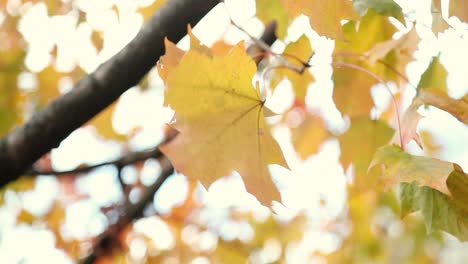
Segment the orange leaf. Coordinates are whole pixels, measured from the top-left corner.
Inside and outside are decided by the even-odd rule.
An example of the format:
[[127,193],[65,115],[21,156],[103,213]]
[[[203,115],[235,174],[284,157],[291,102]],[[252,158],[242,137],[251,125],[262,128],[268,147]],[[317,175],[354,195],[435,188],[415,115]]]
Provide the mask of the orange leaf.
[[284,6],[291,17],[295,17],[301,14],[303,14],[309,17],[311,26],[318,34],[337,39],[345,39],[341,28],[341,20],[345,19],[350,20],[355,20],[359,18],[358,14],[355,11],[351,1],[347,0],[330,0],[326,1],[316,0],[282,0]]
[[[299,125],[292,124],[294,125],[291,128],[291,139],[292,143],[300,158],[304,160],[311,155],[316,153],[319,149],[320,145],[328,138],[330,137],[330,134],[326,127],[324,122],[320,116],[314,115],[307,113],[300,112],[300,110],[294,109],[287,115],[302,115],[298,117],[303,119]],[[286,122],[288,121],[288,117],[286,117]]]

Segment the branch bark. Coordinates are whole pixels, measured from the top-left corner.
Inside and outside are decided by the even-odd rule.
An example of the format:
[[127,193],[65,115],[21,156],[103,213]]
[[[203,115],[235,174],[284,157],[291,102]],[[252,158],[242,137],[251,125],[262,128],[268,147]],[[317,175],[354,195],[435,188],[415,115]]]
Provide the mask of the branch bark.
[[165,36],[177,43],[186,33],[187,24],[195,25],[209,11],[218,4],[219,0],[171,0],[154,14],[152,18],[147,22],[135,38],[121,51],[99,67],[94,73],[88,75],[76,84],[73,90],[54,101],[35,115],[26,123],[16,129],[0,141],[0,187],[16,179],[43,155],[55,147],[73,131],[85,123],[113,102],[124,92],[138,83],[141,79],[154,65],[161,55],[165,52],[163,40]]

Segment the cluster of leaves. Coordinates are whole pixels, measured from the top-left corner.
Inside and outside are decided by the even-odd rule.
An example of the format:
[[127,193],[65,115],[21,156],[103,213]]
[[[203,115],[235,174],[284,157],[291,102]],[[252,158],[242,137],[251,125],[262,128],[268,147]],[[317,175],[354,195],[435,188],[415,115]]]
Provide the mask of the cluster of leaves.
[[[452,99],[447,94],[445,69],[435,56],[417,86],[417,95],[397,126],[396,140],[390,141],[395,131],[389,124],[390,117],[383,116],[379,119],[371,118],[370,113],[374,105],[370,90],[377,83],[394,81],[403,90],[405,86],[404,68],[410,61],[419,41],[416,31],[411,30],[399,39],[392,38],[396,30],[389,20],[389,15],[402,20],[401,10],[392,0],[381,3],[369,1],[355,1],[339,0],[322,3],[315,1],[258,1],[257,14],[264,21],[279,20],[278,35],[285,36],[285,24],[299,14],[308,15],[312,28],[320,34],[337,40],[333,60],[334,102],[342,114],[350,118],[351,125],[345,133],[337,136],[341,147],[341,162],[346,169],[353,164],[354,182],[351,187],[351,202],[358,194],[381,187],[387,188],[401,186],[400,198],[402,202],[403,214],[421,210],[429,230],[442,229],[465,241],[467,232],[467,212],[463,205],[467,202],[468,194],[467,176],[458,165],[432,158],[415,156],[404,152],[405,145],[414,139],[418,139],[416,132],[419,116],[416,111],[422,105],[432,105],[448,112],[466,124],[467,103],[466,98]],[[176,111],[174,127],[181,133],[176,139],[161,149],[170,158],[176,169],[189,177],[208,184],[233,170],[238,171],[243,178],[247,189],[266,205],[278,197],[273,194],[274,189],[265,166],[273,163],[287,167],[264,119],[267,111],[257,86],[251,85],[256,69],[254,63],[238,44],[227,53],[214,51],[202,46],[192,38],[192,46],[187,53],[171,51],[172,44],[168,44],[168,51],[159,64],[165,75],[166,93],[165,102]],[[296,68],[309,65],[307,59],[312,55],[311,44],[304,37],[288,45],[281,56],[284,61],[284,67],[275,71],[270,84],[274,88],[282,78],[287,78],[292,84],[298,101],[304,101],[305,90],[313,79],[309,71]],[[301,125],[295,128],[301,135],[294,135],[295,142],[305,141],[317,145],[329,137],[326,132],[317,132],[324,129],[319,117],[304,117]],[[301,154],[306,147],[310,155],[317,147],[303,145],[299,147]],[[344,19],[351,20],[342,26],[339,22]],[[297,109],[305,104],[294,104]],[[382,165],[382,171],[373,168]],[[311,115],[304,108],[305,116]],[[393,97],[393,101],[396,106],[398,101]],[[394,109],[389,109],[394,113],[399,113]]]
[[[416,87],[409,85],[404,73],[418,47],[419,37],[414,27],[397,39],[393,37],[397,31],[389,19],[405,20],[401,9],[394,1],[350,0],[319,1],[311,0],[257,0],[257,17],[266,24],[275,20],[280,41],[286,37],[289,25],[299,15],[307,15],[312,29],[320,35],[336,40],[332,62],[333,100],[340,113],[349,119],[349,128],[340,134],[330,130],[324,116],[307,105],[308,86],[316,80],[309,69],[314,45],[305,35],[287,44],[283,52],[279,54],[267,49],[262,54],[266,65],[271,57],[280,62],[279,66],[259,68],[247,52],[243,43],[229,45],[221,41],[210,47],[201,44],[189,29],[190,49],[185,52],[166,40],[166,55],[159,60],[157,70],[166,87],[165,104],[175,110],[175,121],[172,125],[179,133],[175,139],[161,147],[176,169],[193,181],[199,181],[206,186],[233,171],[240,172],[248,191],[266,206],[281,199],[267,166],[274,163],[288,168],[280,147],[270,133],[272,126],[288,126],[291,131],[291,141],[300,158],[304,160],[317,153],[322,143],[337,138],[341,149],[340,163],[353,176],[348,188],[348,210],[345,222],[350,223],[352,228],[338,251],[327,257],[333,263],[393,262],[424,263],[436,262],[436,256],[427,253],[427,244],[439,246],[441,238],[438,233],[426,236],[426,231],[444,230],[463,241],[468,240],[468,176],[458,165],[429,156],[416,156],[406,152],[406,145],[413,140],[422,145],[416,128],[421,117],[417,111],[422,106],[434,106],[449,113],[466,125],[468,121],[468,95],[455,100],[447,94],[447,72],[437,56],[433,58]],[[239,263],[255,260],[270,241],[279,242],[281,254],[271,261],[284,261],[287,244],[300,240],[305,224],[302,216],[282,225],[272,217],[264,221],[256,220],[251,213],[229,211],[231,220],[246,223],[254,229],[255,237],[248,240],[225,240],[217,230],[210,230],[208,223],[197,222],[196,217],[205,209],[190,194],[182,205],[174,208],[166,215],[147,218],[164,223],[175,241],[172,247],[159,247],[151,238],[130,227],[120,234],[122,250],[101,259],[102,263],[126,262],[127,260],[157,262],[175,258],[184,263],[201,256],[216,263]],[[70,77],[75,81],[83,72],[78,68],[66,73],[59,72],[51,65],[39,72],[28,72],[23,65],[27,44],[18,32],[17,23],[21,16],[19,12],[5,16],[0,32],[7,37],[0,45],[0,135],[4,135],[31,113],[60,95],[58,84],[62,77]],[[58,238],[58,246],[77,259],[83,252],[78,249],[85,241],[64,241],[60,232],[64,219],[66,203],[56,201],[47,214],[38,217],[23,209],[16,214],[19,223],[45,222]],[[267,89],[274,90],[285,78],[291,83],[296,100],[285,113],[275,114],[265,106]],[[126,141],[132,135],[121,135],[111,127],[115,103],[90,122],[104,138],[120,141]],[[377,117],[373,114],[375,106],[371,93],[372,86],[394,82],[399,89],[392,95],[392,104]],[[7,191],[26,192],[34,188],[34,179],[22,178],[0,192],[0,204]],[[468,16],[463,0],[450,0],[449,14],[467,22]],[[34,89],[18,88],[18,78],[24,72],[36,76],[38,83]],[[410,106],[398,117],[404,89],[416,89],[416,94]],[[133,240],[145,242],[147,251],[143,257],[135,257],[130,250]],[[54,14],[66,13],[73,7],[47,0],[48,10]],[[140,10],[145,18],[166,1],[157,1],[152,5]],[[216,247],[203,248],[202,236],[216,236]],[[73,185],[77,175],[60,178],[62,189]],[[94,32],[90,41],[102,47],[100,32]],[[73,200],[81,199],[73,188],[66,198]],[[410,213],[421,211],[424,225]],[[279,121],[267,122],[266,118],[280,114]],[[397,235],[389,228],[392,223],[401,229]],[[197,231],[187,238],[187,229],[194,226]],[[376,224],[376,220],[382,213],[387,219]],[[440,8],[440,1],[434,0],[434,7]],[[440,31],[440,25],[434,25],[434,31]],[[404,247],[409,248],[404,254],[399,251]],[[2,1],[0,9],[7,10]],[[402,222],[397,218],[407,216]]]

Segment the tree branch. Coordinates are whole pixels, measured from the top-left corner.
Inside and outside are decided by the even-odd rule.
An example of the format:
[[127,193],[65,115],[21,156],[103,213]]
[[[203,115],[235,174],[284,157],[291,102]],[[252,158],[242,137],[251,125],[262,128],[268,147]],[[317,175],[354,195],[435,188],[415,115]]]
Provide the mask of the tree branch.
[[31,175],[57,175],[70,174],[85,173],[100,167],[109,165],[113,165],[119,168],[135,163],[139,161],[143,161],[152,158],[158,158],[163,155],[157,146],[156,148],[138,152],[132,152],[128,154],[117,159],[96,164],[92,165],[79,167],[74,169],[62,171],[46,170],[42,170],[39,168],[34,168],[28,171],[24,174]]
[[85,123],[113,102],[124,92],[138,83],[141,78],[152,68],[161,55],[165,52],[163,40],[166,36],[173,41],[179,41],[186,33],[187,24],[195,24],[210,10],[218,4],[218,0],[171,0],[158,10],[153,16],[143,27],[138,34],[127,46],[105,63],[100,66],[95,72],[85,77],[75,85],[73,90],[54,101],[35,115],[25,124],[16,129],[0,141],[0,170],[2,174],[0,178],[0,187],[16,179],[43,155],[55,147],[73,131]]
[[161,159],[161,166],[163,169],[162,173],[152,185],[146,188],[140,200],[135,204],[129,204],[125,209],[123,213],[116,223],[108,228],[105,232],[98,236],[90,254],[79,262],[83,264],[92,264],[98,257],[107,253],[113,249],[113,245],[118,242],[114,241],[117,235],[122,229],[133,221],[141,217],[146,206],[152,202],[154,195],[159,189],[167,178],[168,178],[172,175],[174,171],[170,163],[167,158],[163,157]]

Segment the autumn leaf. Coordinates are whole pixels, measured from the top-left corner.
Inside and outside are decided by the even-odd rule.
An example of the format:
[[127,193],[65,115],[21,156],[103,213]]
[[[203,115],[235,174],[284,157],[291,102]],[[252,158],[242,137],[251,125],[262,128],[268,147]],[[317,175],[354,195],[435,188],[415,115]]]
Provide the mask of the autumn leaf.
[[[229,53],[233,48],[233,46],[227,43],[223,40],[220,40],[216,42],[211,46],[212,55],[224,55]],[[253,47],[255,47],[254,45]]]
[[447,90],[447,86],[446,82],[447,78],[447,72],[444,66],[440,62],[438,57],[434,57],[426,70],[422,75],[417,88],[418,90],[431,88],[433,89],[437,89],[441,91],[446,92]]
[[[186,52],[179,48],[175,44],[166,38],[164,39],[166,54],[160,57],[157,65],[157,69],[160,76],[165,83],[169,74],[179,63],[185,53]],[[214,50],[209,48],[201,43],[193,33],[190,25],[188,25],[187,30],[190,42],[190,49],[196,50],[208,56],[227,54],[228,50],[229,52],[228,46],[221,47],[217,46]]]
[[[432,158],[412,155],[405,152],[400,148],[394,145],[389,145],[378,149],[374,156],[369,168],[370,169],[378,165],[385,165],[380,179],[385,188],[389,188],[397,185],[402,182],[409,183],[416,183],[417,185],[430,187],[439,191],[448,196],[452,196],[447,185],[447,179],[455,169],[460,172],[455,175],[462,178],[468,177],[456,164]],[[462,188],[468,193],[468,183],[465,179],[464,186],[458,186],[458,188]]]
[[60,78],[67,75],[66,74],[59,72],[51,65],[50,65],[37,74],[38,82],[39,80],[37,94],[40,107],[47,105],[51,101],[60,95],[58,88],[58,83]]
[[[331,136],[330,132],[328,131],[325,123],[321,117],[317,115],[313,115],[300,109],[293,109],[286,115],[286,120],[287,124],[291,127],[291,141],[294,147],[300,158],[304,160],[311,155],[316,153],[319,149],[320,145],[328,138]],[[295,115],[299,115],[302,120],[299,124],[295,124],[288,120],[288,116],[294,116],[291,118],[299,118]]]
[[92,126],[96,129],[96,130],[99,135],[105,138],[118,141],[122,141],[122,142],[127,140],[127,136],[123,134],[118,133],[114,128],[113,123],[113,117],[118,101],[109,106],[97,115],[86,124]]
[[434,10],[430,13],[432,13],[432,30],[434,33],[435,34],[442,32],[443,32],[451,26],[446,22],[441,13],[440,10]]
[[186,53],[178,65],[170,74],[167,79],[167,89],[164,103],[174,108],[176,121],[173,125],[180,133],[173,141],[161,147],[162,151],[168,156],[176,169],[190,178],[199,180],[207,186],[220,177],[230,174],[234,170],[238,171],[244,179],[247,190],[255,195],[263,204],[268,204],[274,199],[278,200],[279,196],[270,176],[266,165],[275,163],[287,167],[280,149],[276,142],[272,137],[264,120],[264,103],[258,90],[253,87],[252,78],[256,71],[256,65],[245,52],[241,44],[235,47],[229,55],[209,57],[194,49]]
[[[372,49],[375,45],[390,40],[395,30],[394,26],[390,24],[387,17],[378,14],[370,9],[358,24],[352,21],[345,24],[343,27],[344,34],[347,41],[336,41],[335,55],[337,63],[332,76],[334,83],[333,98],[336,105],[342,114],[352,117],[357,116],[368,115],[374,104],[370,92],[370,88],[378,81],[367,72],[378,75],[382,79],[386,81],[397,80],[398,76],[394,71],[382,64],[375,63],[371,61],[366,60],[365,53]],[[394,63],[396,60],[394,52],[389,52],[382,60],[386,62]],[[339,64],[340,62],[354,65],[365,69],[366,71],[348,67]]]
[[[455,16],[459,18],[462,22],[468,22],[468,2],[465,0],[450,0],[449,3],[449,16]],[[434,0],[434,4],[440,11],[441,9],[441,0]]]
[[372,9],[378,13],[384,15],[388,16],[392,16],[396,18],[400,18],[404,16],[403,15],[401,7],[393,0],[353,0],[353,5],[356,10],[360,15],[364,15],[368,9]]
[[24,176],[26,177],[21,177],[14,181],[7,184],[7,185],[0,189],[0,205],[3,205],[6,191],[21,192],[29,191],[34,189],[36,185],[36,179],[32,177]]
[[166,82],[167,78],[167,77],[172,70],[176,67],[182,58],[185,53],[184,51],[180,49],[172,42],[166,38],[164,39],[165,49],[165,54],[162,56],[160,58],[157,65],[157,68],[159,75],[164,82]]
[[[302,73],[286,67],[282,67],[275,70],[270,83],[271,87],[274,88],[286,77],[291,83],[294,92],[297,99],[303,102],[305,98],[309,84],[314,81],[313,77],[306,67]],[[313,51],[309,40],[306,35],[302,35],[298,40],[287,45],[283,53],[283,57],[290,63],[298,69],[302,69],[304,67],[304,63],[307,63]]]
[[360,22],[350,21],[343,25],[343,32],[346,40],[337,40],[335,48],[336,52],[344,52],[342,51],[352,52],[358,54],[363,54],[372,48],[377,44],[390,40],[397,29],[389,22],[388,17],[380,15],[373,10],[370,10],[361,18]]
[[438,57],[434,57],[426,70],[422,75],[417,88],[418,92],[417,97],[422,103],[431,105],[448,112],[451,114],[464,124],[468,124],[468,94],[459,99],[452,99],[447,93],[447,72],[444,66],[439,61]]
[[432,157],[439,157],[443,148],[443,145],[439,142],[437,140],[432,132],[425,130],[420,130],[419,133],[424,152],[429,156]]
[[336,106],[341,113],[350,117],[368,115],[374,104],[373,100],[370,93],[370,88],[377,82],[366,73],[355,69],[344,67],[339,67],[334,69],[332,77],[334,83],[333,94],[333,99]]
[[368,51],[365,54],[371,64],[375,64],[379,60],[397,71],[401,74],[404,74],[407,64],[414,59],[413,54],[416,50],[420,41],[421,40],[416,31],[414,26],[410,31],[398,39],[391,39],[377,44]]
[[145,21],[149,19],[157,10],[167,2],[167,0],[157,0],[151,2],[153,3],[139,8],[138,11],[143,17]]
[[422,117],[417,111],[422,104],[421,100],[417,97],[415,97],[410,106],[406,110],[403,115],[400,122],[400,131],[394,135],[394,138],[392,139],[392,143],[397,144],[401,144],[401,147],[405,148],[408,143],[413,140],[422,148],[422,144],[416,130],[420,120]]
[[423,103],[431,105],[447,112],[451,114],[461,122],[468,125],[468,94],[459,99],[454,99],[450,97],[444,92],[437,89],[425,89],[419,91],[418,96]]
[[295,17],[301,14],[308,16],[312,27],[318,34],[335,39],[345,39],[341,27],[341,20],[357,20],[358,16],[353,7],[351,1],[345,0],[331,0],[327,1],[313,0],[282,0],[282,2],[290,16]]
[[359,117],[351,120],[351,126],[344,134],[339,136],[338,138],[341,150],[340,161],[345,169],[352,164],[354,165],[354,172],[355,186],[358,190],[363,189],[372,188],[375,180],[371,175],[367,175],[367,169],[376,150],[381,146],[388,143],[393,134],[394,130],[385,123],[377,120],[371,120],[367,117]]
[[277,25],[276,31],[276,35],[280,38],[284,38],[286,34],[289,23],[289,18],[287,13],[285,9],[280,0],[256,0],[256,13],[258,17],[265,25],[273,21],[276,21]]

